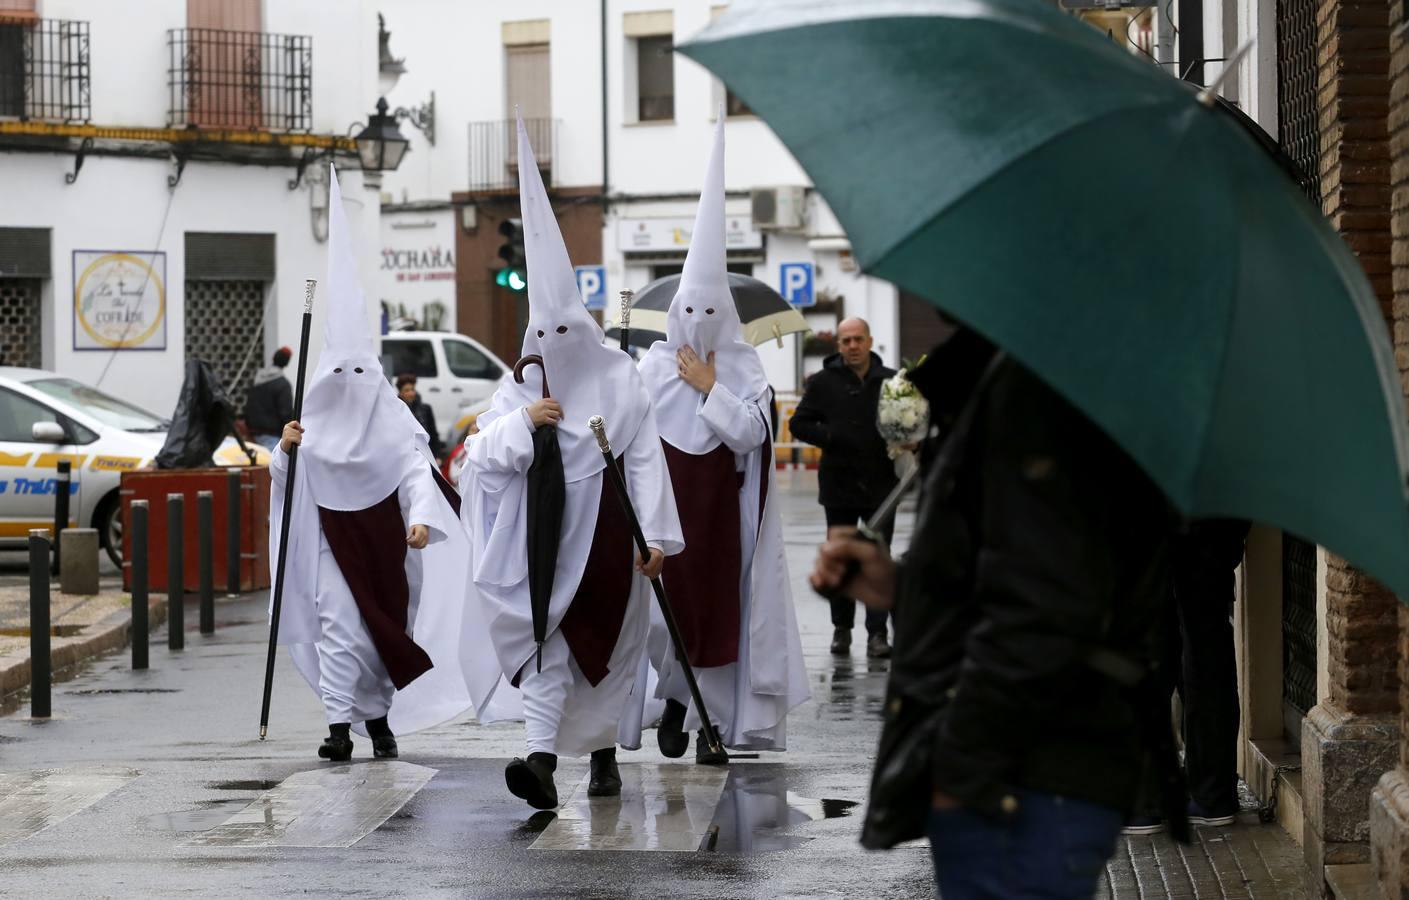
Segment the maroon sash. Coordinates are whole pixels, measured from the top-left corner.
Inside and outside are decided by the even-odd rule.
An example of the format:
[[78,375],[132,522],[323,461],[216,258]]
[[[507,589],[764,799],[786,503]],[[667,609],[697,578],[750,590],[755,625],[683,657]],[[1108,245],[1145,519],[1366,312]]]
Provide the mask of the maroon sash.
[[634,577],[634,560],[633,539],[629,522],[613,487],[604,472],[592,542],[581,581],[560,626],[575,661],[592,686],[596,686],[609,672],[608,662],[619,638]]

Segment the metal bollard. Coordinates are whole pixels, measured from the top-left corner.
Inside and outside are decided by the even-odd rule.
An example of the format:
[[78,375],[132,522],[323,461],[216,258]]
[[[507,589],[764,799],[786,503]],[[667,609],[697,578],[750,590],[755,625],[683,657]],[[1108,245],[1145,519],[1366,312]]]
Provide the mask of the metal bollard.
[[184,650],[184,549],[183,540],[184,518],[184,496],[179,493],[168,493],[167,498],[168,608],[168,646],[170,650]]
[[57,462],[55,512],[53,534],[52,561],[52,574],[58,575],[60,571],[60,537],[62,532],[68,525],[70,501],[71,461],[65,459]]
[[241,593],[241,541],[240,529],[241,469],[230,467],[227,471],[227,575],[227,595],[233,597]]
[[215,618],[213,572],[213,491],[199,491],[197,495],[198,559],[199,591],[199,625],[201,634],[213,634],[215,630]]
[[149,615],[148,536],[148,501],[131,501],[129,508],[129,516],[131,567],[132,668],[136,670],[149,668]]
[[51,632],[49,546],[47,529],[31,529],[29,534],[31,673],[31,718],[49,718],[51,714]]

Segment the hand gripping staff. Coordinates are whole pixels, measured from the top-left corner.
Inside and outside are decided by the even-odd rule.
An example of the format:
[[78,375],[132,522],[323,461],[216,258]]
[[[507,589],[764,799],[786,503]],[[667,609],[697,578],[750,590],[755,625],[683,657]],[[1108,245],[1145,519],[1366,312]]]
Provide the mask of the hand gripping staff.
[[[273,679],[277,648],[284,579],[299,446],[295,444],[290,448],[287,474],[281,514],[280,537],[271,611],[270,627],[259,731],[260,741],[266,740],[268,726]],[[306,368],[316,279],[307,279],[305,283],[305,305],[302,320],[296,386],[294,397],[294,420],[301,420],[301,411],[304,393]]]
[[[692,668],[686,656],[679,628],[659,577],[651,579],[651,584],[676,653],[676,657],[683,669],[691,696],[700,716],[703,731],[712,753],[726,753],[709,716]],[[628,492],[624,477],[617,466],[605,430],[602,416],[592,416],[588,423],[606,460],[606,470],[629,522],[642,561],[649,559],[649,550]]]

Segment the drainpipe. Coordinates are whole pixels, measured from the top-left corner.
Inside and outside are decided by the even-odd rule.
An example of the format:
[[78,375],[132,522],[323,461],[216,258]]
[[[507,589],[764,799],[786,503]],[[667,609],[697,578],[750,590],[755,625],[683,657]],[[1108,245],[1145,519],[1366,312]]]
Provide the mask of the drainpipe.
[[601,82],[601,119],[602,163],[601,190],[603,201],[603,212],[604,226],[608,205],[609,142],[608,127],[608,65],[607,42],[607,0],[600,1]]

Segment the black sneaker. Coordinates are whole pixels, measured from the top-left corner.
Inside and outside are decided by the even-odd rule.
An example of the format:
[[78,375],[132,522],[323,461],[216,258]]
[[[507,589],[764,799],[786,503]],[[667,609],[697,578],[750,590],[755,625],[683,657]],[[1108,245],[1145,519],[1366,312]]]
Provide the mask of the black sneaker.
[[617,749],[613,746],[592,752],[590,763],[590,775],[587,793],[589,797],[605,797],[620,796],[622,783],[615,755]]
[[661,753],[668,758],[678,758],[683,756],[689,745],[689,737],[683,730],[687,707],[675,700],[669,698],[666,702],[665,710],[657,729],[657,740]]
[[537,752],[529,754],[528,759],[514,758],[505,769],[506,786],[513,795],[525,800],[533,808],[543,810],[557,808],[558,797],[553,778],[557,760],[554,754]]
[[397,742],[387,722],[387,718],[384,716],[377,719],[368,720],[365,725],[373,746],[373,757],[379,759],[393,759],[398,758],[399,754]]
[[336,762],[346,762],[352,757],[353,743],[350,737],[350,723],[330,724],[330,734],[323,742],[317,752],[319,757]]
[[834,655],[849,655],[851,644],[851,628],[839,628],[834,629],[834,634],[832,642],[830,646],[830,652]]
[[1187,818],[1191,826],[1222,827],[1234,824],[1238,808],[1236,803],[1225,806],[1210,808],[1204,807],[1192,799],[1187,806]]
[[868,658],[875,659],[885,659],[891,656],[892,651],[884,633],[876,633],[868,637],[866,654]]
[[696,763],[702,765],[723,766],[728,764],[729,756],[721,744],[718,750],[712,750],[706,738],[704,729],[700,729],[696,737]]
[[1129,836],[1147,836],[1162,833],[1166,830],[1164,820],[1158,816],[1135,816],[1128,820],[1122,829],[1122,834]]

